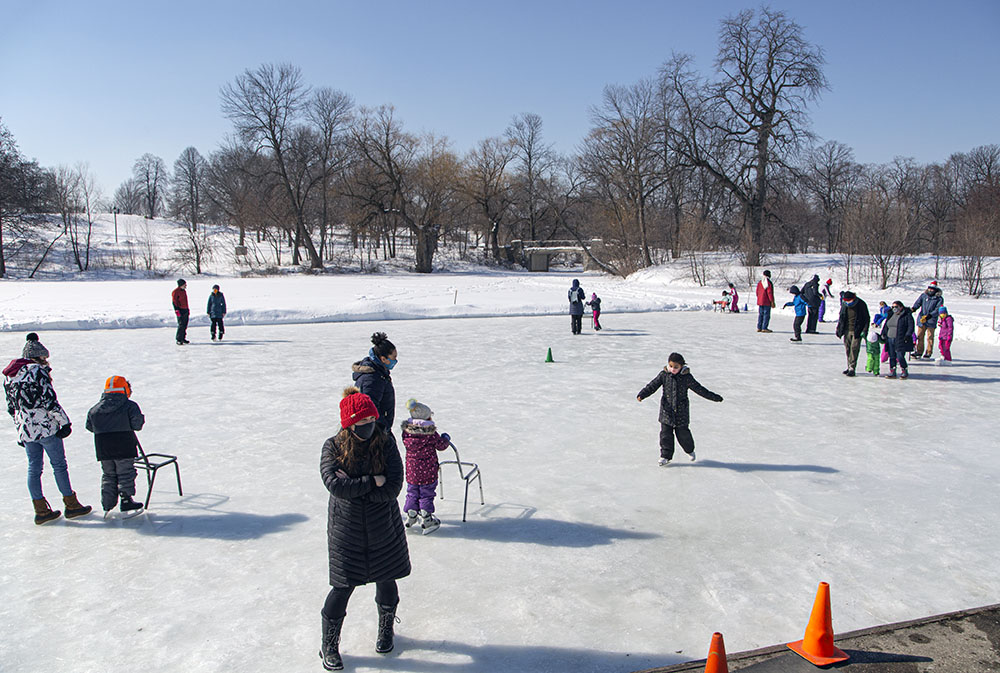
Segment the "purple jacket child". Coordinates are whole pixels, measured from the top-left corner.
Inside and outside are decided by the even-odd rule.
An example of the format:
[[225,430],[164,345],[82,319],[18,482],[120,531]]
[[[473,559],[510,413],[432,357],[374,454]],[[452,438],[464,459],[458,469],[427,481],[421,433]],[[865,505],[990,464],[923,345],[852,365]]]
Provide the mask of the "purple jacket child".
[[938,330],[939,350],[944,360],[948,361],[952,360],[950,348],[953,338],[954,328],[954,322],[953,318],[948,312],[946,307],[943,306],[939,308]]
[[406,405],[412,416],[401,423],[403,445],[406,447],[405,470],[407,492],[404,507],[407,517],[405,525],[409,527],[415,523],[418,515],[423,518],[422,528],[425,534],[433,531],[440,525],[440,521],[433,517],[435,496],[438,479],[438,461],[437,452],[447,449],[450,444],[450,437],[447,433],[439,435],[435,425],[431,418],[433,414],[427,406],[411,398]]

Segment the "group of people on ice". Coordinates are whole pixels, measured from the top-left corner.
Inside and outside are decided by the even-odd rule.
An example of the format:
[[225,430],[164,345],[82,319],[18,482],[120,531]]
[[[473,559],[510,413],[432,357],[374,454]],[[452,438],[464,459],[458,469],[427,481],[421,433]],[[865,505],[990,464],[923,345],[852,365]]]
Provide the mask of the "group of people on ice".
[[591,306],[592,314],[592,325],[594,330],[598,331],[602,329],[599,320],[601,309],[601,299],[593,292],[589,301],[585,301],[586,295],[580,284],[578,279],[574,279],[568,292],[569,307],[569,311],[571,319],[571,333],[575,335],[582,333],[582,317],[584,313],[584,306]]
[[[176,345],[185,345],[191,343],[187,338],[187,331],[190,315],[190,310],[186,290],[187,285],[185,279],[177,279],[177,286],[171,293],[172,304],[177,320],[177,329],[175,337]],[[224,319],[227,312],[226,301],[219,285],[214,284],[208,299],[206,312],[210,320],[210,333],[212,341],[222,340],[225,333]]]

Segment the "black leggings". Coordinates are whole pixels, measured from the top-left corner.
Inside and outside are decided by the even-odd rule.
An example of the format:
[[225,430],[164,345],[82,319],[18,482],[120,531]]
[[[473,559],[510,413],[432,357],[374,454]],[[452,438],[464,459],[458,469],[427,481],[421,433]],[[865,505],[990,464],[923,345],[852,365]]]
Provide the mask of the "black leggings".
[[[355,587],[333,587],[328,594],[322,612],[327,619],[334,620],[345,616],[348,603]],[[375,600],[378,605],[389,606],[395,606],[399,601],[398,588],[395,580],[376,583],[376,589]]]

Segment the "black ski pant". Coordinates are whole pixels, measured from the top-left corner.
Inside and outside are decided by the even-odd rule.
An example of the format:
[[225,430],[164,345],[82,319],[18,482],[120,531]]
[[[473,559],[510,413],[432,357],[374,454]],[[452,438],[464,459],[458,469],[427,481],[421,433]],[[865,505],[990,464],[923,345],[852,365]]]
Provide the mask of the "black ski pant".
[[819,306],[808,306],[808,318],[806,328],[806,333],[816,333],[817,331],[818,316],[819,312]]
[[100,461],[102,469],[101,496],[103,511],[109,511],[116,506],[120,494],[131,496],[136,494],[135,482],[137,474],[133,457],[124,459],[109,459]]
[[186,332],[188,325],[189,317],[190,313],[189,309],[179,309],[177,316],[177,322],[178,324],[176,334],[176,341],[182,343],[186,341]]
[[[321,613],[329,620],[336,620],[345,616],[348,602],[355,588],[356,587],[332,587],[328,595]],[[399,600],[398,588],[395,579],[383,582],[377,582],[375,600],[378,605],[387,606],[395,606]]]
[[675,448],[674,441],[675,434],[678,442],[685,453],[690,454],[694,452],[695,444],[692,434],[688,426],[680,427],[675,427],[661,422],[661,427],[659,439],[660,443],[660,452],[661,458],[672,460]]
[[211,320],[211,328],[210,326],[211,337],[214,339],[216,336],[217,331],[220,338],[225,334],[225,328],[223,318],[216,318],[212,317]]
[[793,321],[794,337],[797,340],[801,340],[802,326],[806,316],[799,316],[797,315]]
[[582,330],[582,315],[571,315],[571,329],[573,334],[581,334]]

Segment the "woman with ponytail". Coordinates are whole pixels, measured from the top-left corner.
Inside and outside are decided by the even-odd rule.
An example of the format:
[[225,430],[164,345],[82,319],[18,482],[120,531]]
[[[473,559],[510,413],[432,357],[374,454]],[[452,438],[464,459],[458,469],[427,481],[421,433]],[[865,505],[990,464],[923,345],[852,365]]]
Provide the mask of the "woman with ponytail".
[[395,394],[390,372],[397,363],[397,349],[383,332],[376,332],[371,337],[372,347],[366,357],[352,365],[352,374],[355,384],[361,392],[368,396],[375,405],[379,413],[377,423],[388,432],[391,432],[394,416]]

